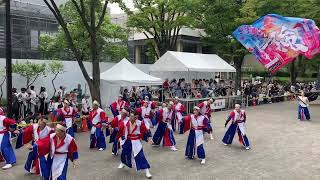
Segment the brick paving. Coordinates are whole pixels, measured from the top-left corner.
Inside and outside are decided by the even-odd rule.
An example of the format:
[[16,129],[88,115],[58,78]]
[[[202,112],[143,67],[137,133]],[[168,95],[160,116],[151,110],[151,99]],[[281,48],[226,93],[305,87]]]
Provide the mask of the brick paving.
[[[222,145],[221,140],[225,131],[224,124],[228,111],[214,113],[214,130],[215,140],[210,140],[206,137],[205,147],[207,159],[206,165],[200,165],[200,160],[187,160],[184,156],[184,151],[187,135],[176,135],[177,147],[179,149],[176,153],[160,147],[152,147],[148,144],[144,144],[144,150],[147,158],[151,166],[151,172],[156,180],[212,179],[223,180],[258,180],[263,179],[278,180],[299,180],[320,179],[320,165],[319,161],[320,153],[320,103],[319,101],[310,105],[311,111],[312,121],[308,122],[300,122],[296,119],[297,115],[296,111],[297,107],[296,102],[287,102],[251,107],[247,109],[247,134],[253,149],[248,151],[243,149],[236,138],[233,145],[226,147]],[[119,157],[115,157],[111,155],[111,146],[109,145],[107,150],[102,152],[88,149],[88,145],[89,133],[77,134],[77,141],[80,148],[80,168],[74,169],[69,165],[68,180],[131,180],[144,179],[144,172],[136,173],[135,169],[117,169],[119,162]],[[36,180],[41,178],[36,176],[24,176],[24,172],[23,167],[27,152],[27,149],[23,148],[16,151],[18,162],[12,169],[6,171],[0,170],[0,180]]]

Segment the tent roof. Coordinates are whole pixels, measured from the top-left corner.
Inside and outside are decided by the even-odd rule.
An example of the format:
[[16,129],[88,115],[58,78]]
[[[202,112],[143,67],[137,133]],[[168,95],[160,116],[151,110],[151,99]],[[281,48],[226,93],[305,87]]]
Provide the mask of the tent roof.
[[186,72],[184,71],[203,72],[236,72],[235,68],[230,65],[216,54],[208,54],[190,53],[182,52],[168,51],[158,60],[152,65],[151,70],[152,71],[158,71],[162,72],[167,71],[180,71]]
[[147,74],[143,72],[137,68],[126,59],[125,58],[106,71],[100,74],[100,79],[108,82],[108,83],[126,86],[135,86],[154,85],[159,85],[163,84],[161,79]]

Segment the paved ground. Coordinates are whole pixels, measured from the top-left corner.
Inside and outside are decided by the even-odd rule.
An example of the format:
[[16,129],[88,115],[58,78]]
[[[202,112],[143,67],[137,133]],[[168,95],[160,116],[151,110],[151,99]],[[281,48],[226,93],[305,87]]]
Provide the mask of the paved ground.
[[[184,158],[184,148],[186,141],[187,135],[176,135],[178,152],[172,152],[168,149],[152,147],[146,143],[144,146],[146,156],[152,167],[151,171],[153,175],[153,179],[161,180],[186,179],[209,179],[252,180],[267,179],[274,180],[278,179],[299,180],[320,179],[320,165],[319,161],[320,155],[320,101],[315,104],[311,105],[312,122],[299,122],[296,118],[296,102],[281,103],[257,106],[247,109],[247,134],[252,145],[252,149],[248,151],[244,150],[239,144],[236,138],[233,145],[226,147],[222,145],[221,140],[226,129],[224,127],[224,120],[227,115],[227,111],[214,113],[214,117],[215,141],[206,140],[205,147],[207,158],[207,164],[201,166],[199,160],[188,160]],[[88,149],[88,134],[77,134],[80,151],[80,167],[76,169],[70,168],[68,173],[69,180],[98,180],[102,179],[127,180],[144,179],[144,172],[136,173],[134,169],[128,169],[118,170],[119,157],[112,157],[110,150],[110,145],[104,153]],[[23,148],[16,151],[18,162],[14,168],[6,171],[0,170],[0,180],[40,179],[39,177],[31,176],[24,176],[23,164],[26,157],[27,150]]]

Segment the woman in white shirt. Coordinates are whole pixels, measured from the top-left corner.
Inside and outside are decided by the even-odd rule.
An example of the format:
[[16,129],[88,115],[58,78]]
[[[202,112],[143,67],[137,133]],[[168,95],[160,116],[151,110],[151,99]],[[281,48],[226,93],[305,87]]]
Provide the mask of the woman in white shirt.
[[298,119],[302,121],[305,120],[310,120],[310,115],[308,107],[309,105],[309,101],[307,97],[305,97],[304,91],[301,91],[301,96],[298,96],[297,101],[298,99]]

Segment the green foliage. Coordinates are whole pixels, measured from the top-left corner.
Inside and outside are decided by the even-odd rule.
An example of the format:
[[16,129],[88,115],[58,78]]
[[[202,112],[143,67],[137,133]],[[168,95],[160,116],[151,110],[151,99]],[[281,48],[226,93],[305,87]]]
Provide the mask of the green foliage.
[[0,67],[0,77],[5,75],[5,69],[2,67]]
[[62,74],[64,69],[64,66],[62,62],[60,61],[50,61],[52,62],[48,63],[48,71],[51,73],[55,75],[58,74]]
[[63,73],[64,71],[64,66],[62,62],[60,61],[51,61],[48,65],[48,71],[55,76],[54,77],[53,76],[52,83],[54,90],[54,95],[56,92],[56,88],[54,82],[54,81],[57,77],[58,75]]
[[134,5],[135,11],[133,12],[122,6],[123,9],[125,9],[129,16],[128,23],[127,22],[128,27],[132,27],[136,30],[145,34],[146,38],[154,42],[148,47],[154,49],[149,52],[155,52],[158,58],[163,55],[167,51],[176,49],[177,38],[182,27],[192,27],[194,22],[189,14],[194,7],[196,1],[192,0],[178,0],[174,1],[170,0],[135,0]]
[[[128,38],[127,31],[119,26],[111,23],[109,16],[106,15],[100,28],[98,29],[96,37],[97,45],[97,53],[101,62],[107,59],[111,59],[113,61],[118,61],[123,58],[128,56],[126,43]],[[71,36],[73,40],[75,46],[78,50],[85,61],[91,61],[91,57],[90,42],[90,38],[89,33],[85,26],[84,26],[80,16],[71,0],[64,4],[60,6],[60,10],[64,18],[68,23],[68,28]],[[45,59],[59,59],[70,60],[71,54],[63,29],[60,28],[56,35],[42,35],[40,38],[40,49],[42,54]],[[103,5],[101,1],[97,1],[96,13],[96,24],[98,24],[99,17],[101,13],[102,7]],[[89,6],[90,0],[84,0],[85,9],[88,17],[89,17],[88,11],[90,13]],[[79,3],[80,5],[79,0],[75,0]]]
[[46,64],[44,63],[40,64],[34,63],[30,63],[32,62],[28,61],[24,63],[15,62],[17,63],[12,65],[12,72],[20,75],[26,79],[26,87],[28,87],[34,83],[41,75],[46,75]]

